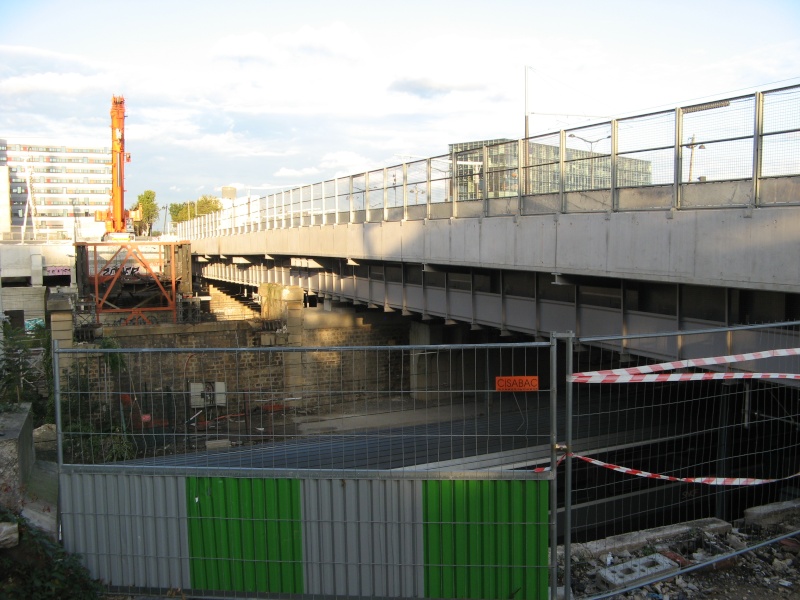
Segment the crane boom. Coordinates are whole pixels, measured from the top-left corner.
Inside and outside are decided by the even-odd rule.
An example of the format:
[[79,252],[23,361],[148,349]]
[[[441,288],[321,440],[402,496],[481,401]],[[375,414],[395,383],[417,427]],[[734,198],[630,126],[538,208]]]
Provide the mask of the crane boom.
[[104,221],[106,226],[106,238],[120,234],[132,233],[132,228],[128,224],[129,219],[135,219],[138,215],[131,211],[126,211],[124,207],[124,164],[130,161],[130,154],[125,152],[125,100],[123,96],[112,96],[112,101],[110,114],[112,139],[111,154],[112,186],[109,207],[106,211],[98,211],[95,216],[96,221]]
[[125,153],[124,121],[125,117],[125,101],[123,96],[113,96],[111,109],[112,147],[112,185],[110,209],[111,232],[120,233],[125,231],[124,196],[124,175]]

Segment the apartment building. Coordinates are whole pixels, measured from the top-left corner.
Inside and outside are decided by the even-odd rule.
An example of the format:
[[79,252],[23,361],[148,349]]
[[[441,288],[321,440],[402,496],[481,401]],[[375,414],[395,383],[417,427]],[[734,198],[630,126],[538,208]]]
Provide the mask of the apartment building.
[[105,231],[104,223],[95,221],[95,212],[108,208],[112,182],[110,148],[60,145],[38,141],[29,143],[21,140],[0,139],[0,173],[8,182],[8,190],[0,189],[0,233],[20,234],[24,231],[26,236],[46,237],[52,239],[99,239]]

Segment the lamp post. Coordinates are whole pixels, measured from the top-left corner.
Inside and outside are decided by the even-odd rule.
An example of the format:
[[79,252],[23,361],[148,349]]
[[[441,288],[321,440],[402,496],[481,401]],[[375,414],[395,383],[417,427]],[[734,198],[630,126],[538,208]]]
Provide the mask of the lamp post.
[[525,73],[524,80],[525,84],[524,97],[524,101],[525,105],[524,130],[525,139],[529,138],[529,123],[528,100],[528,72],[529,66],[524,66]]
[[589,151],[590,155],[590,175],[591,189],[595,189],[594,164],[594,145],[604,140],[611,138],[611,134],[594,140],[590,140],[577,135],[571,132],[568,137],[578,139],[588,144],[590,149]]
[[693,134],[689,143],[688,146],[690,149],[690,157],[688,175],[687,183],[692,183],[693,168],[693,164],[694,158],[695,148],[700,149],[705,149],[705,146],[703,144],[697,145],[695,143],[695,134]]

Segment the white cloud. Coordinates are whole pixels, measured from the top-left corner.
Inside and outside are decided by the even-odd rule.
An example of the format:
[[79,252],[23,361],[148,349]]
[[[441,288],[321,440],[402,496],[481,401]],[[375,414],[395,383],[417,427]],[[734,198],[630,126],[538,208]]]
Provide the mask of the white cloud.
[[[767,28],[753,32],[748,5],[732,0],[734,7],[720,15],[719,8],[681,1],[674,11],[615,2],[602,5],[579,0],[567,7],[511,0],[492,12],[466,0],[432,3],[410,0],[390,11],[359,3],[273,3],[242,0],[220,7],[204,0],[165,3],[142,0],[144,8],[126,13],[123,34],[107,25],[117,10],[102,3],[66,28],[62,26],[69,9],[22,7],[38,19],[35,43],[24,28],[5,31],[0,57],[0,137],[13,134],[71,140],[78,137],[108,145],[110,95],[123,94],[127,101],[126,137],[135,162],[129,173],[131,185],[159,190],[174,203],[196,188],[219,189],[221,181],[260,182],[262,187],[286,185],[283,180],[312,182],[402,162],[395,154],[444,155],[448,142],[522,136],[526,105],[533,113],[531,131],[552,131],[587,119],[565,115],[595,114],[613,116],[794,77],[800,72],[800,46],[796,34],[800,19],[782,3],[767,0],[762,14],[782,15]],[[525,91],[525,63],[531,66]]]
[[315,176],[320,173],[320,170],[314,167],[307,167],[298,169],[283,167],[274,173],[274,177],[289,177],[306,179]]
[[11,96],[42,94],[56,94],[60,96],[64,95],[78,97],[90,91],[98,91],[108,87],[108,82],[106,77],[102,75],[86,75],[78,73],[66,73],[44,72],[10,77],[0,81],[0,95]]

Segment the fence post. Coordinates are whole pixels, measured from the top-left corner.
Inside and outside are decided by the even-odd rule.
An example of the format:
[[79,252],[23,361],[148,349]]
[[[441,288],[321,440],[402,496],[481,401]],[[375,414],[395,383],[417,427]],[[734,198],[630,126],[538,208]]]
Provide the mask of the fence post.
[[60,360],[60,352],[57,338],[52,340],[53,385],[57,439],[57,461],[59,473],[63,464],[63,432],[61,414],[61,405],[60,370],[59,366]]
[[558,580],[557,547],[558,547],[557,532],[558,496],[557,489],[557,473],[558,447],[557,428],[558,394],[557,375],[558,371],[557,364],[557,339],[555,333],[551,333],[550,344],[550,444],[551,448],[550,457],[551,478],[550,485],[550,552],[551,558],[550,571],[550,600],[557,600]]
[[[571,513],[572,503],[572,463],[571,459],[572,441],[572,418],[573,408],[572,385],[568,380],[573,371],[573,350],[575,334],[571,331],[564,333],[551,333],[551,338],[554,343],[559,339],[563,339],[565,343],[565,369],[566,373],[564,398],[565,402],[565,433],[564,444],[558,447],[565,455],[564,463],[565,467],[564,475],[565,479],[564,518],[564,581],[565,597],[567,597],[571,588],[571,535],[572,517]],[[553,379],[551,387],[556,388],[557,376],[552,365],[557,363],[551,359],[551,372]],[[554,432],[556,428],[551,422],[551,428]],[[551,348],[551,352],[555,354],[555,350]],[[555,470],[555,463],[552,468]]]
[[[572,383],[567,383],[565,387],[565,475],[564,534],[564,558],[565,562],[564,569],[564,574],[565,595],[571,588],[571,536],[572,516],[571,512],[572,506],[572,418],[573,410]],[[565,351],[566,382],[573,371],[573,352],[574,332],[568,332],[564,337],[566,346]]]

